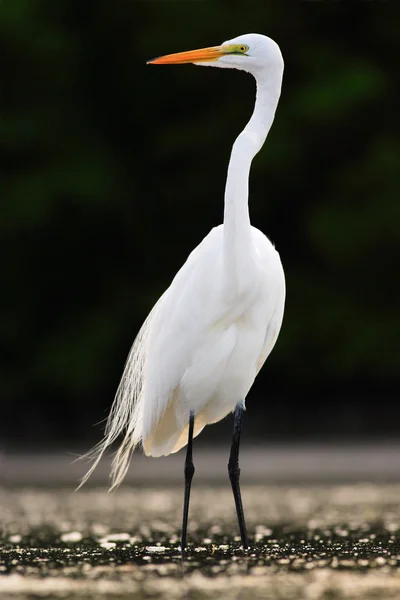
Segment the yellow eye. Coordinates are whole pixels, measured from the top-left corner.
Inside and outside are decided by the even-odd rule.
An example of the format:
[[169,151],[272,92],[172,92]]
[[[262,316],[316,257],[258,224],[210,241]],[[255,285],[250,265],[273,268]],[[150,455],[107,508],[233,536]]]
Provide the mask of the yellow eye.
[[236,54],[240,55],[245,54],[249,49],[248,45],[242,44],[233,44],[231,45],[227,45],[222,48],[225,53],[230,54]]

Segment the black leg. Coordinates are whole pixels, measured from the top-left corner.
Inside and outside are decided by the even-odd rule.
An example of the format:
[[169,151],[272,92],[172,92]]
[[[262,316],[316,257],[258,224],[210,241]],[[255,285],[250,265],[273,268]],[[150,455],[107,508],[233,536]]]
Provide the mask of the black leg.
[[240,477],[239,458],[239,454],[240,438],[242,421],[243,407],[238,404],[235,410],[234,417],[234,422],[232,443],[229,461],[228,464],[228,470],[235,502],[241,538],[243,547],[247,549],[249,545],[245,522],[242,502],[239,481]]
[[194,429],[194,413],[191,411],[189,421],[189,426],[187,450],[184,470],[185,480],[184,505],[183,514],[182,536],[181,543],[182,554],[186,548],[187,536],[187,529],[189,505],[190,494],[191,488],[191,484],[195,469],[193,462],[192,455],[193,429]]

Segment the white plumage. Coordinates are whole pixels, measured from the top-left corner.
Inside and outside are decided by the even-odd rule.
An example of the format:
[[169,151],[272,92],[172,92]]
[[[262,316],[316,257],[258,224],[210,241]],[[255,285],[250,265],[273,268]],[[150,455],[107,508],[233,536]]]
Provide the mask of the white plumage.
[[[224,43],[219,48],[219,58],[210,60],[190,60],[198,64],[239,68],[253,73],[257,81],[257,100],[252,118],[233,146],[226,186],[224,224],[214,228],[194,250],[146,319],[131,349],[108,421],[104,439],[88,454],[95,461],[82,483],[89,477],[106,449],[124,432],[124,439],[113,461],[112,487],[117,486],[126,474],[132,451],[141,443],[146,454],[152,456],[169,455],[187,444],[190,411],[195,413],[194,436],[198,435],[205,425],[219,421],[244,401],[259,370],[274,346],[282,323],[285,295],[284,275],[279,255],[265,235],[250,225],[248,206],[248,177],[252,159],[262,146],[273,120],[280,93],[283,69],[283,62],[278,46],[268,38],[254,33]],[[228,51],[233,48],[247,48],[246,52]]]

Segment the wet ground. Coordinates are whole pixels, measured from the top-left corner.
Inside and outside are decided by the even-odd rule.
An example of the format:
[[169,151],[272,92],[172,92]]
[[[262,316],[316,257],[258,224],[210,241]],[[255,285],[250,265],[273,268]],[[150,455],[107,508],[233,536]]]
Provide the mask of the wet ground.
[[131,598],[189,598],[195,600],[209,598],[244,599],[301,599],[400,598],[400,484],[370,484],[244,485],[243,492],[246,513],[252,544],[247,552],[240,547],[230,488],[199,484],[193,487],[189,529],[190,545],[186,559],[182,565],[178,536],[181,516],[182,488],[175,485],[167,487],[124,487],[110,495],[103,487],[84,489],[76,493],[69,488],[45,489],[18,486],[0,491],[1,528],[0,533],[0,598],[20,599],[37,598]]
[[110,495],[106,491],[108,465],[105,459],[93,476],[92,485],[74,493],[74,487],[86,468],[67,454],[0,456],[1,480],[7,484],[0,491],[0,598],[14,600],[50,598],[93,599],[117,598],[138,600],[144,598],[203,600],[207,598],[292,600],[331,600],[400,598],[400,445],[384,443],[375,445],[347,445],[243,447],[241,458],[244,505],[252,544],[248,552],[241,549],[234,508],[226,472],[226,448],[196,448],[196,471],[191,500],[188,554],[182,563],[179,542],[182,502],[182,452],[165,459],[151,460],[137,454],[127,477],[127,485]]

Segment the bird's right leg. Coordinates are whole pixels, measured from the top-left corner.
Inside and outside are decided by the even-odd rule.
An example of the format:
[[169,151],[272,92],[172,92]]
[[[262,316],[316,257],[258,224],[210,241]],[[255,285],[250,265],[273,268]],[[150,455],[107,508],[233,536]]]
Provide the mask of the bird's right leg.
[[181,548],[183,553],[186,547],[189,504],[191,485],[192,480],[195,470],[192,457],[192,448],[194,424],[194,413],[192,411],[189,418],[189,426],[187,450],[184,470],[185,478],[184,506],[183,511],[183,522],[182,529]]
[[239,481],[240,477],[239,458],[239,450],[241,430],[243,409],[242,405],[238,404],[236,407],[234,415],[234,422],[232,442],[230,456],[228,464],[228,470],[235,502],[237,515],[242,543],[243,547],[247,549],[249,545],[245,521],[240,488]]

